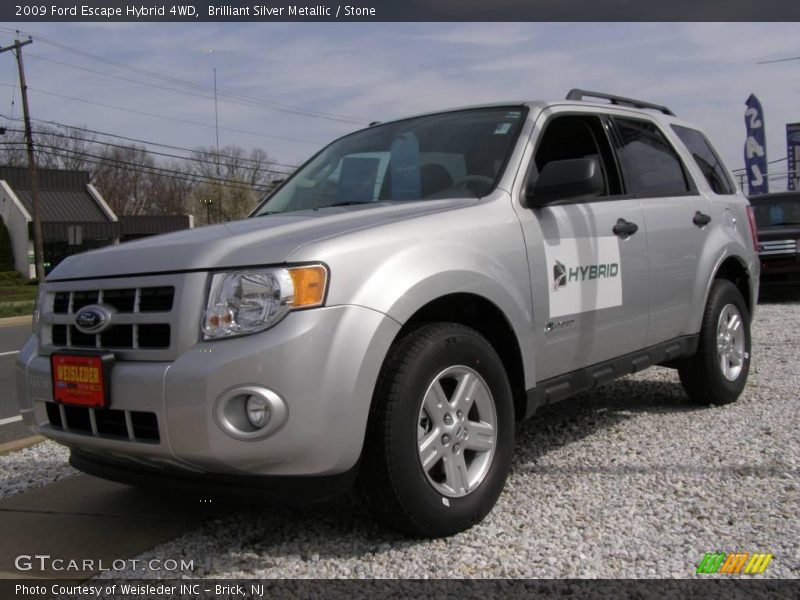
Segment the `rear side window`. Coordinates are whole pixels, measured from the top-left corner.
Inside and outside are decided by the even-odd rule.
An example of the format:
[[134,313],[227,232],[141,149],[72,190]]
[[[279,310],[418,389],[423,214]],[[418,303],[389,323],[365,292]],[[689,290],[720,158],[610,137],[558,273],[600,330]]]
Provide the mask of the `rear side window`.
[[653,123],[633,119],[613,118],[620,138],[618,152],[628,193],[640,197],[684,195],[693,191],[690,186],[682,164],[676,152],[662,133]]
[[735,188],[719,157],[704,134],[694,129],[676,125],[672,125],[673,130],[687,147],[712,190],[717,194],[735,194]]

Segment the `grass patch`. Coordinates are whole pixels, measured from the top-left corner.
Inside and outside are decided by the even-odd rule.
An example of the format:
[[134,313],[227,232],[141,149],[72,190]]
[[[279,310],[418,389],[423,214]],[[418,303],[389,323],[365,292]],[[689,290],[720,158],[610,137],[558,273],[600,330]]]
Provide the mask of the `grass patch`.
[[31,301],[35,300],[37,292],[37,286],[23,285],[5,285],[0,287],[0,303]]
[[4,302],[0,303],[0,318],[19,316],[27,316],[32,314],[34,302],[32,301],[26,301],[24,302]]

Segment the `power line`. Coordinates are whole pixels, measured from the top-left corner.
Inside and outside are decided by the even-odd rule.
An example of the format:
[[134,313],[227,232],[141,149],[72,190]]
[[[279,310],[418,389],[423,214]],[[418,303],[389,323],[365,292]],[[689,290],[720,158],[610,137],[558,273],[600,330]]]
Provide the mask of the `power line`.
[[[781,162],[787,161],[789,157],[784,157],[770,161],[769,160],[767,164],[775,164]],[[741,167],[743,168],[733,169],[731,172],[733,173],[744,172],[748,169],[745,167]]]
[[[37,130],[33,132],[41,136],[50,136],[59,138],[85,142],[91,144],[97,144],[103,146],[120,149],[127,149],[136,148],[129,145],[117,144],[94,139],[68,135],[52,131],[42,130]],[[266,167],[261,167],[257,161],[243,157],[237,157],[229,155],[220,155],[221,158],[228,158],[232,160],[241,160],[246,161],[254,165],[259,165],[256,170],[282,175],[286,175],[291,174],[286,172],[268,168],[267,167],[277,163],[268,162]],[[207,161],[196,157],[188,157],[146,149],[141,151],[153,155],[200,163],[207,164]],[[7,127],[6,131],[14,133],[22,133],[22,130]],[[206,156],[213,156],[208,153],[199,153]]]
[[[123,63],[54,41],[36,34],[36,39],[44,43],[114,67],[131,71],[194,90],[211,91],[210,87],[208,86]],[[257,103],[265,107],[309,117],[319,118],[361,125],[367,124],[370,120],[301,108],[285,104],[252,97],[232,92],[220,92],[221,95],[231,98]],[[0,31],[12,33],[16,30],[0,27]]]
[[[69,100],[75,101],[110,109],[177,122],[214,129],[214,126],[202,122],[163,115],[126,107],[121,107],[49,91],[28,87],[29,91]],[[251,135],[280,140],[313,145],[320,146],[320,142],[299,139],[273,135],[227,127],[220,127],[220,129],[243,134]],[[0,86],[13,87],[13,85],[6,82],[0,82]]]
[[[184,180],[191,183],[218,183],[230,187],[252,189],[264,192],[271,190],[271,186],[267,185],[250,184],[233,180],[204,175],[199,173],[184,172],[118,159],[96,155],[89,153],[71,150],[44,144],[37,144],[37,153],[60,158],[78,158],[89,164],[100,166],[119,165],[130,171],[167,177],[174,179]],[[21,146],[23,142],[0,142],[3,146]]]
[[782,62],[795,61],[800,60],[800,56],[796,56],[798,57],[793,57],[778,59],[763,61],[762,61],[755,63],[761,65],[764,64],[778,63]]
[[[195,98],[213,99],[213,96],[209,95],[199,94],[197,89],[192,91],[157,84],[103,72],[58,60],[42,56],[28,53],[28,56],[35,59],[102,76],[141,85],[191,96]],[[263,103],[249,100],[239,100],[234,97],[227,98],[225,92],[219,92],[220,101],[242,106],[251,107],[264,110],[277,110],[276,108],[263,105]],[[295,111],[285,111],[288,112],[297,112],[303,116],[321,118],[325,118],[303,112]],[[360,122],[352,122],[355,124],[363,124]]]
[[[124,140],[137,143],[193,153],[197,153],[205,156],[214,157],[213,153],[201,151],[195,149],[136,138],[90,129],[84,126],[72,125],[50,120],[36,119],[31,119],[36,122],[68,129],[84,131],[88,133]],[[294,170],[299,166],[295,165],[275,162],[273,160],[272,165],[284,167]],[[223,154],[219,154],[223,158],[238,158],[231,155]],[[13,119],[4,115],[0,115],[10,120],[20,121],[20,119]],[[246,158],[241,159],[250,162],[256,162],[252,159]]]

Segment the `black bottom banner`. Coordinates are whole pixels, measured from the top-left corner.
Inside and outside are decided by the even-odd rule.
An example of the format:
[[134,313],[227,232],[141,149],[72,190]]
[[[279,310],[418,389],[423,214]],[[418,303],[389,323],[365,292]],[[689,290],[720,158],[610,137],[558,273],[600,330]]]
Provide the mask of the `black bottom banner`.
[[339,599],[343,600],[372,599],[427,598],[440,600],[550,598],[583,599],[606,598],[615,600],[677,598],[688,600],[723,599],[727,600],[776,599],[800,599],[800,580],[698,578],[693,579],[671,580],[412,580],[396,579],[372,580],[189,580],[0,580],[0,596],[3,600],[51,598],[70,600],[97,598],[109,600],[234,599],[279,599],[316,600]]

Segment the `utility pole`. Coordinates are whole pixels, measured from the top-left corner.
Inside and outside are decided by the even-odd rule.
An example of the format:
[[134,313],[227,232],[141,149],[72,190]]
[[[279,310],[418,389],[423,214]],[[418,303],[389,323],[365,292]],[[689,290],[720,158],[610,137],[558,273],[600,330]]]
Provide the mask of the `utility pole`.
[[40,285],[44,280],[43,249],[43,242],[40,201],[36,165],[34,153],[31,124],[27,94],[27,87],[25,77],[22,53],[22,47],[34,41],[29,37],[27,41],[21,42],[16,38],[14,44],[0,49],[0,54],[9,51],[14,51],[18,66],[19,78],[22,100],[26,143],[31,184],[31,192],[33,204],[33,222],[35,269],[36,277]]
[[216,146],[216,164],[217,186],[217,196],[219,216],[219,222],[223,223],[222,200],[222,195],[220,161],[219,136],[218,110],[217,89],[217,83],[216,66],[213,70],[214,96],[215,122]]

